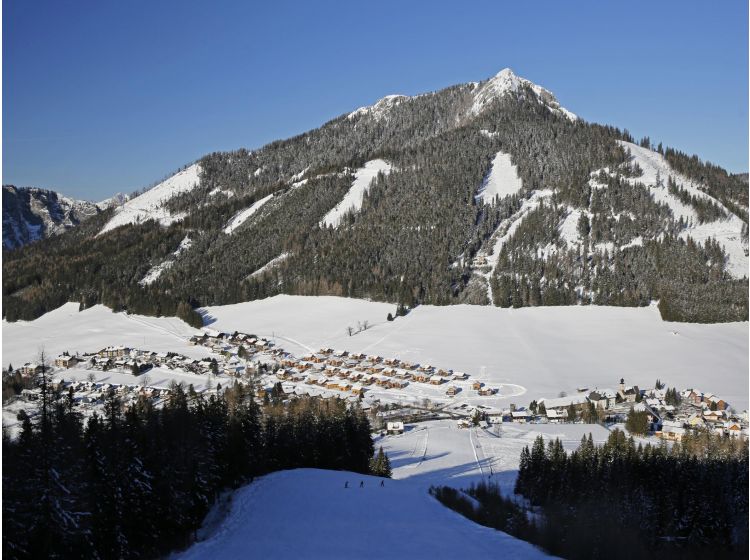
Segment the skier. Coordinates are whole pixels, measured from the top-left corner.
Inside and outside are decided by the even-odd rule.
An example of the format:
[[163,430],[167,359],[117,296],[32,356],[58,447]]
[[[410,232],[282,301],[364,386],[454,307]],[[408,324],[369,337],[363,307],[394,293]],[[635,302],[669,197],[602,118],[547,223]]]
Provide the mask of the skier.
[[360,488],[363,488],[364,486],[364,481],[361,481],[360,484]]
[[345,488],[348,488],[348,481],[346,481],[345,484]]
[[384,487],[384,482],[382,479],[381,482],[380,486],[383,487]]

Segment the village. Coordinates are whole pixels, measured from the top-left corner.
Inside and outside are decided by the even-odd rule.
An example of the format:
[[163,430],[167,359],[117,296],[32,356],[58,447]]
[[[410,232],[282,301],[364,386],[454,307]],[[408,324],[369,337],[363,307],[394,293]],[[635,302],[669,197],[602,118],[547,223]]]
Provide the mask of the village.
[[508,422],[525,424],[596,423],[606,426],[624,424],[630,412],[643,413],[647,419],[646,436],[679,442],[688,430],[706,429],[732,437],[748,438],[748,417],[746,411],[738,415],[721,397],[692,388],[684,390],[667,389],[657,381],[655,388],[647,389],[629,386],[621,378],[617,389],[579,387],[574,394],[539,399],[521,407],[509,401],[521,394],[513,384],[490,386],[466,373],[385,357],[325,348],[297,357],[266,338],[239,332],[227,333],[204,328],[202,335],[192,336],[187,343],[206,348],[210,355],[199,359],[172,352],[158,352],[122,346],[109,346],[94,353],[64,353],[54,358],[51,364],[26,363],[15,370],[4,371],[4,381],[14,377],[24,387],[9,399],[5,391],[4,426],[11,424],[7,418],[26,407],[31,415],[42,389],[33,382],[44,369],[52,390],[66,395],[85,416],[102,410],[107,396],[114,391],[124,408],[142,398],[150,399],[155,407],[163,404],[179,382],[190,391],[216,393],[236,383],[246,385],[260,402],[267,402],[274,390],[285,398],[308,396],[343,399],[359,403],[366,410],[373,409],[374,429],[397,433],[404,432],[404,423],[439,418],[453,418],[459,428],[479,425],[486,428]]

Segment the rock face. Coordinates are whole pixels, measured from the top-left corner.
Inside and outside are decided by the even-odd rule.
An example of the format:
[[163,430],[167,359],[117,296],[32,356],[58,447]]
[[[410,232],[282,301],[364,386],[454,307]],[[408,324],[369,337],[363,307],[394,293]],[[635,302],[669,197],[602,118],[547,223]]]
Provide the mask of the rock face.
[[123,198],[119,195],[101,203],[95,203],[70,199],[54,191],[37,188],[18,188],[11,185],[3,187],[2,197],[3,211],[3,248],[7,250],[18,248],[28,243],[59,234],[98,214],[112,204],[116,204]]

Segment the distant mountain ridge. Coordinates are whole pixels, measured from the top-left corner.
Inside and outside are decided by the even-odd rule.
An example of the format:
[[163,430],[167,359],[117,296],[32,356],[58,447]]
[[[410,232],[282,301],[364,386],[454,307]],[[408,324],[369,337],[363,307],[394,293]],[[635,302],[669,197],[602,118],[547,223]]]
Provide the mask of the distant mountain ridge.
[[72,199],[52,190],[30,187],[19,188],[12,185],[4,185],[2,194],[3,210],[3,248],[7,250],[18,248],[28,243],[63,233],[110,207],[118,206],[128,199],[125,195],[119,194],[98,203]]
[[[359,297],[405,305],[462,303],[516,307],[544,305],[599,305],[642,306],[658,299],[664,319],[706,322],[747,320],[748,198],[746,178],[646,139],[637,142],[626,130],[587,122],[563,107],[550,91],[506,69],[491,78],[414,96],[393,95],[331,120],[315,130],[251,150],[210,153],[144,193],[66,233],[4,259],[4,308],[9,319],[31,317],[70,300],[151,314],[189,314],[192,307],[252,300],[281,293]],[[38,272],[38,253],[43,253],[50,269]],[[69,259],[53,263],[52,249]]]

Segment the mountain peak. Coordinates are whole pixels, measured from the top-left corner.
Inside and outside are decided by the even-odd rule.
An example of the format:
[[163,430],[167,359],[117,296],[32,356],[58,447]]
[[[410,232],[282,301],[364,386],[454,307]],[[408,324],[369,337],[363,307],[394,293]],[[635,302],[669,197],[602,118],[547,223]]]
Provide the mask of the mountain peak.
[[479,84],[474,93],[474,102],[469,114],[478,115],[485,107],[496,99],[504,96],[509,93],[516,93],[523,87],[529,87],[539,99],[543,103],[549,107],[550,111],[561,113],[571,120],[576,120],[577,116],[561,106],[552,92],[530,81],[515,74],[510,68],[506,67],[499,72],[493,77]]

